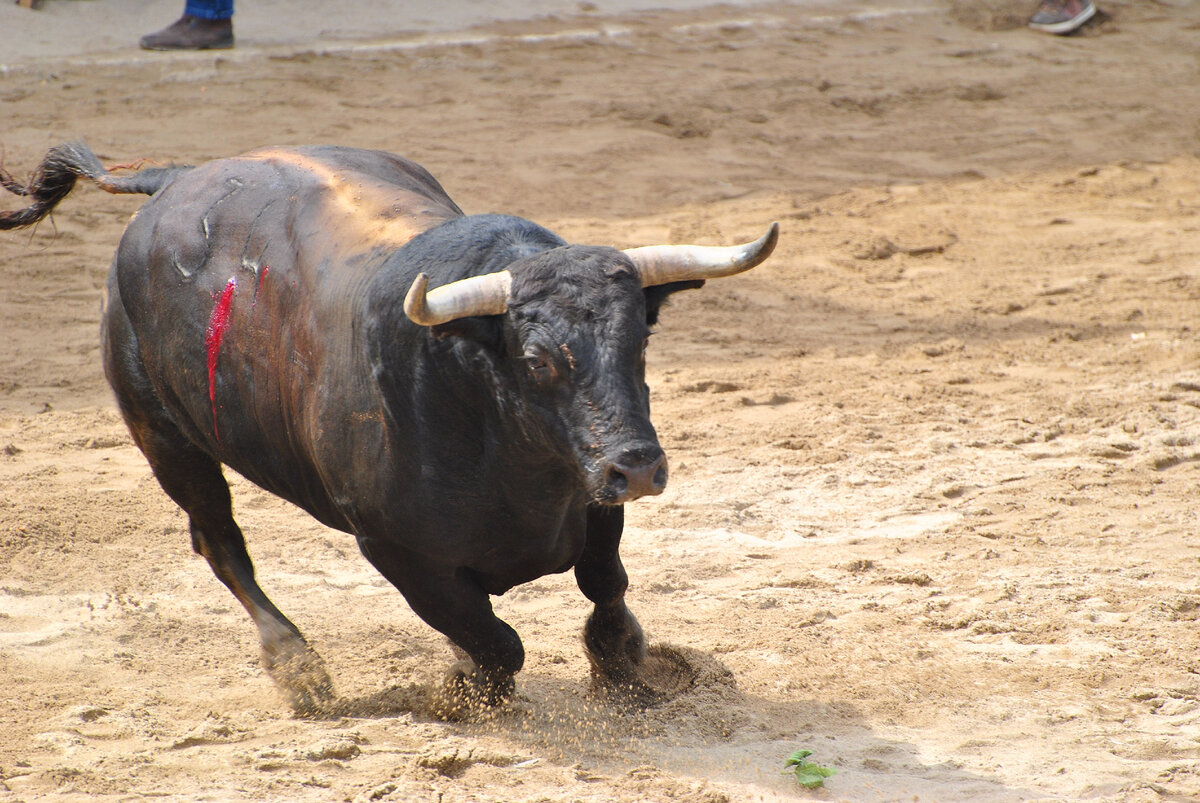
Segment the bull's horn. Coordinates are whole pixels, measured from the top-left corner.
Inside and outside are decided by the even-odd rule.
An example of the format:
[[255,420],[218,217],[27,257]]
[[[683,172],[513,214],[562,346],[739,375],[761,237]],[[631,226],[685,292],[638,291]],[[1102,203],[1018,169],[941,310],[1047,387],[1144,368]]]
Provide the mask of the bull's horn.
[[496,315],[506,313],[509,294],[511,275],[507,270],[460,280],[427,292],[428,276],[422,272],[416,276],[405,298],[404,309],[408,318],[419,325],[432,326],[469,316]]
[[738,246],[724,247],[689,245],[664,245],[633,248],[624,251],[638,269],[643,287],[647,287],[681,281],[710,279],[728,276],[751,269],[765,260],[772,252],[778,240],[778,223],[772,223],[767,233],[754,242]]

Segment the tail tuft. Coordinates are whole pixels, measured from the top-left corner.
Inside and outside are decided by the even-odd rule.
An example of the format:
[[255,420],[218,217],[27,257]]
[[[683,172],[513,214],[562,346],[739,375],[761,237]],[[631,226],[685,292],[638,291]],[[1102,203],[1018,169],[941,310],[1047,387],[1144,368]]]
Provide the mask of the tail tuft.
[[167,185],[180,173],[192,169],[187,167],[154,168],[119,177],[108,172],[88,146],[81,142],[69,142],[51,148],[27,184],[22,184],[0,166],[0,185],[13,194],[33,199],[24,209],[0,212],[0,230],[14,229],[32,225],[45,218],[73,189],[79,177],[87,178],[109,193],[152,195]]

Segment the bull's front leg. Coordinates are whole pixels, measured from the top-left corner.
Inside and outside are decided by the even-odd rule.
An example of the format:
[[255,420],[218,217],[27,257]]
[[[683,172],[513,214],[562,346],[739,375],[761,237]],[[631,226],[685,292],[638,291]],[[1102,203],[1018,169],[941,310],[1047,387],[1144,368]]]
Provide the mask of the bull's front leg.
[[489,594],[466,572],[433,565],[410,553],[400,553],[391,545],[359,539],[364,556],[403,594],[413,611],[429,625],[443,634],[470,658],[453,665],[443,685],[436,693],[431,706],[432,714],[444,719],[460,719],[481,708],[500,705],[514,692],[514,677],[524,664],[524,650],[517,632],[494,614]]
[[583,594],[596,605],[585,626],[583,637],[586,652],[591,663],[594,684],[601,690],[626,696],[636,702],[647,704],[654,702],[658,696],[640,677],[639,669],[646,659],[646,641],[640,625],[625,603],[628,578],[618,553],[623,526],[623,506],[595,506],[588,509],[586,546],[575,567],[577,582]]

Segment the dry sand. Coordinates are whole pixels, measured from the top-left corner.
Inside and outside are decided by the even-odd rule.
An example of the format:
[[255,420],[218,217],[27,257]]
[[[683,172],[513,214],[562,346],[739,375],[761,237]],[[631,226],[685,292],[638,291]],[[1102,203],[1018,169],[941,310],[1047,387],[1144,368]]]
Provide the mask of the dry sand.
[[[6,165],[24,172],[56,141],[82,136],[108,161],[199,161],[270,144],[328,142],[400,151],[427,166],[466,210],[525,214],[576,241],[626,246],[677,240],[729,244],[783,224],[777,256],[752,273],[676,297],[651,348],[655,417],[674,472],[666,495],[629,506],[625,550],[632,608],[675,666],[673,699],[637,714],[589,697],[579,632],[588,608],[569,575],[544,578],[496,600],[499,613],[523,635],[529,656],[513,705],[479,722],[446,724],[427,715],[425,689],[453,659],[446,645],[357,554],[353,540],[234,477],[235,505],[265,588],[328,660],[341,701],[326,719],[294,719],[259,667],[253,626],[190,546],[183,515],[163,496],[117,417],[99,368],[97,322],[102,277],[135,200],[80,188],[39,231],[0,236],[0,800],[560,801],[1021,800],[1183,801],[1200,799],[1200,528],[1195,501],[1200,470],[1200,128],[1199,4],[1104,2],[1109,19],[1070,39],[1027,32],[1011,3],[930,3],[925,13],[856,17],[786,4],[497,25],[475,43],[335,53],[250,54],[18,71],[0,80]],[[839,771],[821,791],[806,792],[779,771],[785,755],[802,746]]]

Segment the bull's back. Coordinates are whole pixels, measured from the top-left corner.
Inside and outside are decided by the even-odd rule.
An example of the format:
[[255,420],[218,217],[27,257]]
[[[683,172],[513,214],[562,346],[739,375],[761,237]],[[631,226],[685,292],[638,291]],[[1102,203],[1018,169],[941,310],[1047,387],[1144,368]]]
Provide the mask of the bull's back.
[[[260,485],[303,506],[328,523],[344,527],[325,455],[331,443],[381,448],[382,407],[367,364],[362,319],[368,285],[383,261],[416,235],[462,213],[432,177],[416,164],[387,153],[332,147],[272,148],[202,165],[180,176],[147,203],[127,228],[115,265],[121,305],[135,332],[140,361],[160,400],[191,440]],[[346,426],[330,432],[328,410],[335,404]]]

